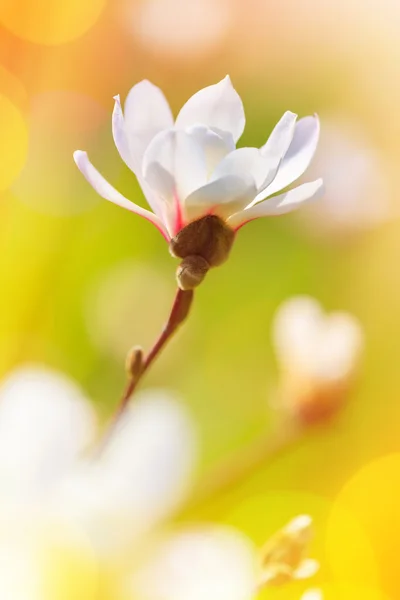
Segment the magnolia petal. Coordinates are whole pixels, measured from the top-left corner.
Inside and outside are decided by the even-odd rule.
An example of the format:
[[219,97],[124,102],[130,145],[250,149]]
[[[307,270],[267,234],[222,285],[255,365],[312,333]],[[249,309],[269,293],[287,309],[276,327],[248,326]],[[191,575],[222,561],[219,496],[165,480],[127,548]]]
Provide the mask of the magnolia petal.
[[211,128],[218,128],[225,132],[230,132],[235,142],[239,139],[243,132],[245,124],[245,116],[242,102],[238,94],[233,87],[228,75],[223,80],[216,84],[202,89],[191,97],[182,108],[176,120],[176,127],[183,129],[199,123],[203,124]]
[[264,155],[281,159],[287,151],[292,141],[295,129],[297,117],[297,114],[293,113],[290,111],[286,111],[274,128],[270,136],[265,144],[261,149],[261,151]]
[[176,534],[160,544],[151,560],[132,579],[133,598],[139,597],[145,600],[249,600],[253,597],[257,582],[254,551],[248,540],[235,531],[221,527],[195,529]]
[[176,186],[175,181],[171,174],[158,163],[154,162],[149,164],[146,169],[146,182],[161,200],[162,216],[162,220],[166,227],[170,236],[173,237],[181,227],[180,218],[181,211],[176,193]]
[[0,470],[2,485],[1,493],[21,492],[21,501],[29,501],[32,495],[47,494],[49,489],[56,481],[60,480],[76,461],[80,453],[93,441],[96,425],[95,415],[88,400],[78,386],[62,374],[40,367],[32,366],[18,369],[11,374],[0,386]]
[[253,178],[249,176],[245,177],[240,177],[233,175],[227,175],[200,188],[187,197],[184,206],[186,218],[190,221],[208,214],[216,214],[222,218],[226,218],[247,206],[256,195],[257,191]]
[[174,177],[158,162],[153,162],[146,166],[146,181],[159,196],[167,203],[172,205],[176,188]]
[[228,219],[228,224],[233,228],[237,229],[250,221],[260,217],[269,216],[276,216],[288,213],[300,207],[303,203],[312,201],[318,198],[323,193],[323,182],[321,178],[313,182],[306,183],[283,194],[266,200],[240,212]]
[[148,177],[149,166],[154,163],[158,163],[163,170],[169,173],[175,183],[175,187],[177,195],[182,204],[184,199],[195,190],[205,184],[207,180],[207,174],[205,157],[201,147],[196,140],[195,136],[183,131],[178,131],[174,129],[169,129],[158,134],[150,144],[145,154],[143,161],[143,172],[147,181]]
[[258,190],[269,180],[270,174],[274,169],[276,162],[262,155],[259,149],[246,147],[238,149],[230,153],[218,164],[211,177],[211,181],[217,180],[221,177],[228,175],[233,175],[241,177],[252,176]]
[[136,140],[137,144],[136,149],[141,158],[144,152],[153,137],[162,130],[173,127],[173,117],[167,101],[164,95],[160,89],[147,80],[143,80],[134,86],[129,92],[125,102],[125,120],[128,132]]
[[235,149],[235,145],[231,134],[223,135],[215,130],[202,125],[195,125],[187,129],[187,132],[196,140],[203,150],[205,157],[207,173],[209,177],[218,164],[227,154]]
[[141,216],[153,223],[167,240],[170,239],[160,218],[153,213],[129,201],[112,186],[104,178],[91,163],[86,152],[78,150],[74,152],[74,159],[79,169],[87,180],[92,186],[97,193],[105,199],[117,205]]
[[264,191],[257,200],[261,200],[273,194],[290,185],[302,175],[308,167],[313,157],[317,147],[320,131],[320,126],[318,116],[309,116],[299,120],[296,126],[293,139],[283,159],[276,176],[273,181]]
[[163,220],[163,207],[158,198],[151,188],[144,179],[142,172],[142,166],[143,154],[142,141],[139,136],[134,136],[129,134],[122,110],[119,96],[116,96],[112,120],[112,124],[113,138],[121,157],[127,165],[135,174],[141,187],[147,201],[154,213]]
[[130,145],[126,129],[124,117],[121,106],[119,94],[113,98],[115,101],[112,118],[112,131],[115,144],[121,157],[127,166],[137,175],[138,170],[138,166],[133,156]]

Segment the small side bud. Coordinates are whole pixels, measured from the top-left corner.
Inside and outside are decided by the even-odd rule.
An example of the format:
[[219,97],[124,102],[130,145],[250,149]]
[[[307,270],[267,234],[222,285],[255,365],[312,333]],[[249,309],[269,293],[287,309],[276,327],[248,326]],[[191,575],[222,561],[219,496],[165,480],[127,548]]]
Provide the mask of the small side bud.
[[209,263],[202,257],[198,255],[193,255],[185,258],[179,266],[176,275],[177,281],[179,288],[185,291],[194,289],[202,282],[210,267]]
[[135,378],[139,376],[142,370],[143,366],[143,349],[139,346],[135,346],[130,349],[127,355],[126,359],[125,366],[127,373],[130,377]]

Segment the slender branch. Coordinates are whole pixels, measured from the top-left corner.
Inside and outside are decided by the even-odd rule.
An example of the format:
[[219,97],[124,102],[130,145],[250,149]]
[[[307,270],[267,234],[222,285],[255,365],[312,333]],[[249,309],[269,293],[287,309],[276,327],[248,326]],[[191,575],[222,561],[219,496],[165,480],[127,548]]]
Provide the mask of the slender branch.
[[159,337],[147,355],[142,364],[140,371],[130,377],[122,396],[114,417],[113,421],[116,422],[124,411],[143,376],[161,352],[165,345],[172,337],[181,324],[185,321],[189,313],[194,294],[193,290],[184,291],[178,288],[175,298],[168,320],[163,329]]

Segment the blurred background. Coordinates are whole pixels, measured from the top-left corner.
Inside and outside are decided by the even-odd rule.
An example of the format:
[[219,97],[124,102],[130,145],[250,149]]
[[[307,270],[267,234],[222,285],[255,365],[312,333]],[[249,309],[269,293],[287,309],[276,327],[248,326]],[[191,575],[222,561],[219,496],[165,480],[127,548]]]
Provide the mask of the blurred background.
[[[140,204],[145,203],[134,176],[121,161],[110,134],[114,94],[123,98],[134,84],[145,77],[162,88],[176,114],[182,104],[199,89],[229,74],[246,107],[247,126],[239,145],[261,146],[285,109],[304,115],[318,113],[322,124],[321,145],[306,179],[323,176],[328,190],[319,205],[287,217],[258,220],[241,229],[228,264],[211,272],[196,294],[191,317],[143,382],[143,387],[163,386],[181,394],[200,430],[202,453],[199,478],[215,463],[273,429],[277,414],[271,406],[280,377],[271,339],[271,323],[280,303],[296,294],[315,296],[327,310],[346,310],[358,318],[364,331],[366,347],[358,381],[337,421],[310,430],[296,445],[254,470],[235,487],[198,507],[188,519],[222,522],[239,527],[258,544],[295,514],[306,512],[316,518],[317,535],[314,553],[323,565],[316,584],[366,585],[370,592],[354,592],[353,598],[394,599],[399,595],[398,560],[400,548],[400,369],[400,225],[398,167],[400,156],[400,6],[397,0],[279,0],[68,0],[0,0],[0,376],[4,378],[19,365],[38,363],[62,372],[80,384],[104,420],[112,414],[124,384],[124,358],[131,344],[149,347],[163,325],[173,299],[175,265],[160,234],[147,222],[100,199],[82,177],[71,158],[75,149],[87,150],[97,168],[127,197]],[[297,598],[304,586],[267,592],[265,598]],[[343,505],[354,508],[360,522],[340,517]]]

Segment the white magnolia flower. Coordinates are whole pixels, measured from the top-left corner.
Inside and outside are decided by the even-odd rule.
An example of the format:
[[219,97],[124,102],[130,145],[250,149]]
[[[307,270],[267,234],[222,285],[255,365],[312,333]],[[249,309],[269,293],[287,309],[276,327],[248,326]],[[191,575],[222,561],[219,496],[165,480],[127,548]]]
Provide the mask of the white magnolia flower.
[[[0,556],[4,561],[4,569],[0,568],[0,598],[44,600],[60,597],[73,600],[78,597],[96,600],[98,596],[99,569],[108,564],[113,569],[118,564],[118,585],[131,590],[123,598],[137,598],[138,586],[146,591],[146,573],[162,568],[166,559],[169,565],[159,588],[147,591],[150,599],[177,600],[179,590],[186,594],[186,600],[249,600],[255,585],[254,565],[256,561],[251,545],[240,535],[222,528],[209,526],[204,529],[169,535],[161,544],[154,541],[155,527],[178,507],[188,492],[196,453],[196,447],[193,424],[182,405],[164,391],[148,391],[139,395],[119,423],[108,443],[101,452],[89,452],[94,440],[96,421],[92,407],[77,385],[58,373],[34,366],[16,370],[0,386]],[[78,570],[75,578],[70,574],[69,551]],[[121,597],[111,590],[109,598]],[[61,575],[66,561],[66,575]]]
[[254,597],[256,586],[257,574],[254,550],[247,540],[237,532],[226,527],[203,527],[179,533],[160,544],[152,559],[132,577],[132,588],[135,592],[134,596],[146,600],[249,600]]
[[[138,179],[152,212],[131,202],[110,185],[91,163],[85,151],[75,151],[74,156],[77,166],[92,186],[102,197],[151,221],[160,231],[168,242],[172,241],[171,250],[175,256],[184,258],[190,254],[201,255],[207,262],[208,268],[222,263],[227,257],[236,231],[246,223],[259,217],[284,214],[317,197],[323,188],[321,179],[275,195],[298,179],[307,168],[314,154],[319,139],[319,122],[317,116],[307,116],[296,123],[297,115],[288,111],[283,116],[262,148],[236,148],[236,144],[244,130],[245,117],[242,103],[228,76],[217,84],[204,88],[191,97],[181,109],[175,122],[168,104],[161,90],[146,80],[134,85],[127,97],[123,114],[119,97],[116,95],[112,123],[114,141],[122,158]],[[207,216],[207,235],[199,230],[192,229],[185,240],[179,235],[189,224],[200,221]],[[212,253],[205,248],[206,240],[223,235],[225,251],[220,248]]]
[[335,380],[344,379],[350,375],[353,371],[362,349],[363,339],[362,331],[359,323],[353,316],[347,313],[338,311],[326,315],[316,299],[305,296],[299,296],[286,301],[279,309],[275,317],[273,334],[277,356],[283,368],[292,371],[298,371],[316,380]]
[[273,339],[276,353],[283,376],[282,384],[284,400],[290,408],[307,419],[328,413],[339,405],[356,370],[363,347],[363,332],[357,319],[348,313],[337,311],[326,315],[317,301],[311,297],[299,296],[286,301],[278,310],[273,323]]

